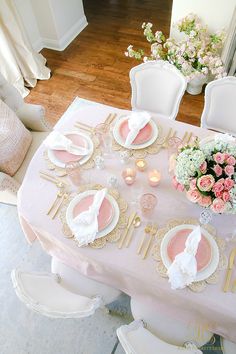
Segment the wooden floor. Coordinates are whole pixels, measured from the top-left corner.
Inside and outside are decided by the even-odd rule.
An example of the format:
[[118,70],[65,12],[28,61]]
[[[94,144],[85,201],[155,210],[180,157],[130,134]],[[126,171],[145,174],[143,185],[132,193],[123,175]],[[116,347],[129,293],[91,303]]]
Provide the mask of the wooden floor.
[[[124,56],[124,51],[131,42],[136,47],[144,47],[148,48],[142,35],[141,24],[148,21],[153,22],[156,29],[161,29],[165,34],[169,34],[172,0],[84,0],[85,13],[89,24],[69,46],[62,52],[45,49],[41,53],[46,57],[48,64],[52,71],[52,78],[47,81],[39,81],[37,85],[26,99],[27,102],[42,104],[46,108],[48,120],[54,124],[60,117],[76,96],[88,99],[121,108],[130,108],[130,97],[129,70],[138,63]],[[198,126],[203,106],[203,95],[193,96],[185,94],[181,104],[178,119]]]

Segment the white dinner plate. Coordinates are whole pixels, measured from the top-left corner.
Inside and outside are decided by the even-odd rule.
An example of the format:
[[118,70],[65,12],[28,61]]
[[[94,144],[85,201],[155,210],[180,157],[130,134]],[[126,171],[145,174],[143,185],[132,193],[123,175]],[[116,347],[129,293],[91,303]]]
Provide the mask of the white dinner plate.
[[[82,165],[88,161],[91,157],[93,153],[94,147],[93,142],[88,134],[87,134],[83,132],[75,131],[71,131],[69,132],[65,132],[64,135],[66,136],[71,134],[75,135],[74,134],[84,137],[87,142],[87,146],[84,146],[90,151],[88,155],[85,156],[79,160],[79,164]],[[56,157],[53,149],[48,149],[48,157],[51,162],[58,167],[63,168],[65,168],[65,163]]]
[[149,122],[152,128],[152,134],[150,139],[144,143],[140,144],[131,144],[131,146],[130,147],[126,147],[123,139],[120,134],[120,125],[129,117],[125,116],[123,117],[122,117],[116,121],[113,131],[113,134],[114,138],[118,144],[128,149],[142,149],[147,147],[153,144],[157,138],[158,136],[158,128],[155,122],[151,119]]
[[[202,228],[201,231],[209,243],[211,247],[211,259],[207,266],[197,273],[196,279],[195,282],[204,280],[211,276],[216,270],[218,266],[219,260],[219,250],[217,244],[215,240],[209,232]],[[167,250],[168,245],[171,239],[175,236],[177,232],[184,229],[188,229],[192,230],[197,227],[194,225],[187,224],[189,225],[182,224],[184,225],[179,225],[173,228],[167,232],[162,241],[160,251],[161,249],[161,256],[163,263],[168,270],[171,264],[171,261],[168,255]]]
[[[107,198],[111,204],[114,210],[114,214],[112,219],[108,226],[98,232],[95,239],[100,238],[105,236],[113,230],[116,226],[118,222],[120,213],[119,207],[116,201],[111,195],[107,194],[105,198]],[[79,194],[72,199],[66,211],[66,221],[68,225],[72,232],[72,230],[74,225],[75,225],[73,221],[74,216],[73,215],[73,210],[80,200],[90,195],[92,195],[96,194],[97,190],[89,190]]]

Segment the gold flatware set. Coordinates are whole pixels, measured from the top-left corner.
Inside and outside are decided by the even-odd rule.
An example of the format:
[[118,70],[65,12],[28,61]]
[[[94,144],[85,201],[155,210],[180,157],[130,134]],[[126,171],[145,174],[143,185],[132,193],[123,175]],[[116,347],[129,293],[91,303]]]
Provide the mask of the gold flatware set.
[[136,212],[132,212],[129,217],[128,219],[128,223],[122,236],[119,242],[118,247],[120,249],[122,248],[128,234],[130,230],[131,226],[134,221],[135,217],[137,216]]
[[[223,290],[224,292],[228,292],[230,288],[232,275],[233,271],[234,264],[236,253],[236,248],[233,248],[230,254],[228,263],[228,267],[227,269],[225,281]],[[231,290],[233,292],[235,292],[236,290],[236,281],[235,279],[232,285]]]
[[[74,126],[79,129],[83,130],[91,134],[94,134],[96,130],[96,128],[94,127],[92,127],[84,123],[77,121]],[[117,114],[115,113],[110,113],[107,117],[104,122],[104,124],[109,125],[112,123],[117,116]]]
[[[139,245],[137,250],[137,254],[141,254],[142,250],[143,249],[143,252],[142,259],[145,259],[147,256],[152,243],[156,235],[158,228],[157,224],[154,224],[148,223],[145,228],[143,237]],[[145,245],[145,240],[148,236],[148,240]],[[144,247],[144,250],[143,248]]]

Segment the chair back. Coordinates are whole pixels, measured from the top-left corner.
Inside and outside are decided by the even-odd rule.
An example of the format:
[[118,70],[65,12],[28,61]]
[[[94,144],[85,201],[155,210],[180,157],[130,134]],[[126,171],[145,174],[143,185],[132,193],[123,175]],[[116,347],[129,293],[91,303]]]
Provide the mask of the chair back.
[[174,345],[181,346],[186,342],[190,341],[196,343],[197,346],[200,347],[209,341],[213,334],[203,328],[201,331],[201,327],[197,324],[195,325],[191,323],[188,325],[180,320],[176,319],[168,314],[162,307],[161,303],[155,303],[155,307],[152,307],[150,303],[143,302],[133,298],[131,298],[131,311],[133,316],[136,321],[141,319],[147,324],[147,328],[158,337],[166,342]]
[[188,354],[202,354],[202,352],[193,344],[188,343],[187,347],[183,347],[172,345],[162,340],[154,335],[148,330],[143,325],[142,321],[134,321],[128,325],[124,325],[117,329],[117,335],[122,346],[126,354],[162,354],[166,353],[171,354],[181,354],[179,353]]
[[236,136],[236,77],[229,76],[227,77],[210,82],[206,87],[205,92],[205,103],[203,112],[201,118],[201,127],[214,130],[224,133],[228,133]]
[[175,66],[163,60],[154,61],[141,64],[131,69],[130,74],[130,80],[132,92],[131,105],[133,110],[142,110],[147,111],[154,115],[158,116],[159,115],[171,119],[175,119],[178,113],[179,105],[186,88],[187,83],[185,78]]

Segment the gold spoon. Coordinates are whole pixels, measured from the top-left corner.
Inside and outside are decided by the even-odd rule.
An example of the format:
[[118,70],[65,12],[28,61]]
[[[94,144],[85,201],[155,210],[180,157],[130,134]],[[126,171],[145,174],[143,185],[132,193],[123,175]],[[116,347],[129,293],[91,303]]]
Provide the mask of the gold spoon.
[[145,228],[145,230],[144,228],[145,233],[141,242],[139,245],[137,252],[137,254],[140,254],[144,243],[146,237],[150,234],[152,227],[151,223],[148,223]]
[[139,227],[141,224],[141,218],[138,216],[136,216],[133,221],[131,231],[130,231],[126,240],[126,247],[129,247],[130,244],[132,239],[132,235],[135,227],[136,228]]
[[157,232],[158,228],[157,224],[154,224],[154,225],[151,230],[150,235],[150,237],[147,244],[145,249],[144,252],[142,259],[145,259],[147,255],[152,242]]

